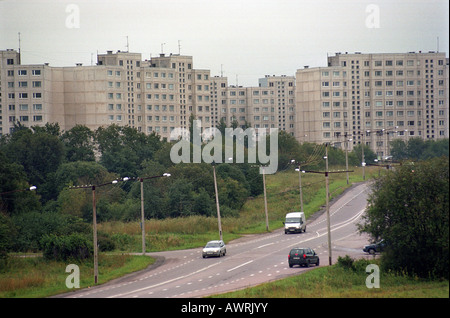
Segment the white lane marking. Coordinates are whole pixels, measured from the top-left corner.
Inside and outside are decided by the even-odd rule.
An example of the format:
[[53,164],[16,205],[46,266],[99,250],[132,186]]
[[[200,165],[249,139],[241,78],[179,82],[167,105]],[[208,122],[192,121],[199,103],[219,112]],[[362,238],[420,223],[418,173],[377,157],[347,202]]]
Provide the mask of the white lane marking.
[[273,242],[271,243],[267,243],[269,244],[262,245],[256,248],[258,249],[268,246],[272,245],[275,243]]
[[241,267],[251,263],[254,261],[252,259],[251,261],[244,263],[235,267],[231,269],[227,270],[227,272],[229,272]]
[[172,279],[153,285],[138,289],[127,292],[114,295],[107,297],[108,298],[122,297],[121,296],[127,295],[156,287],[181,279],[185,278],[208,269],[221,263],[222,262],[218,262],[218,263],[213,264],[203,268],[191,273],[181,276]]

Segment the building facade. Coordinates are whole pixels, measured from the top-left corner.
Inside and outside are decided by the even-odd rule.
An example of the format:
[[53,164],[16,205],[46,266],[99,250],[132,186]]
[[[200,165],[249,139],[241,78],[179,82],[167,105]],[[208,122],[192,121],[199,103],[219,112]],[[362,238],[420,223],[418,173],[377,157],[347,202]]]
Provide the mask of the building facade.
[[339,54],[328,58],[328,67],[306,68],[296,71],[296,114],[297,118],[295,135],[299,141],[309,141],[319,143],[331,142],[338,144],[348,140],[351,148],[357,144],[366,144],[381,158],[389,155],[389,141],[395,138],[406,139],[416,137],[435,140],[449,137],[449,83],[449,75],[448,60],[444,53],[428,52],[410,53],[400,54]]
[[328,66],[299,69],[294,76],[268,75],[259,79],[258,86],[248,87],[229,85],[226,77],[211,75],[209,70],[195,69],[192,56],[173,54],[163,54],[143,61],[141,54],[117,51],[98,55],[96,65],[86,66],[79,64],[68,67],[54,67],[47,65],[21,65],[20,53],[14,50],[0,50],[0,135],[12,132],[15,123],[32,126],[58,122],[63,131],[83,124],[92,130],[112,124],[127,125],[148,134],[154,132],[166,139],[175,128],[188,128],[190,115],[201,121],[203,130],[223,123],[228,127],[278,128],[296,137],[299,142],[342,143],[351,139],[349,149],[358,144],[366,144],[380,156],[389,156],[389,141],[395,138],[407,139],[414,137],[436,140],[449,137],[449,67],[445,53],[359,54],[339,54],[328,58]]

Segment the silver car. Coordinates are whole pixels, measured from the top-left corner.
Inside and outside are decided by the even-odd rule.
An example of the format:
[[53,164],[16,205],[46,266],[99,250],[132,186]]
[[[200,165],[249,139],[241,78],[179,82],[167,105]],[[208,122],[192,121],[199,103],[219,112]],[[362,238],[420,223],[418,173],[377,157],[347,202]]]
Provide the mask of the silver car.
[[226,252],[226,247],[224,242],[220,240],[215,240],[213,241],[209,241],[203,249],[202,255],[204,259],[205,258],[209,256],[216,256],[220,257],[221,256],[225,256]]

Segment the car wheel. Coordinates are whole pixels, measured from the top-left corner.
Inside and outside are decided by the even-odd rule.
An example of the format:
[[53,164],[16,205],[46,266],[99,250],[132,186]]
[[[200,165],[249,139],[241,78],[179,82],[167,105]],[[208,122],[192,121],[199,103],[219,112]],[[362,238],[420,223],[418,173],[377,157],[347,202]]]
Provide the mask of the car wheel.
[[369,249],[368,253],[369,251],[369,254],[373,254],[371,255],[375,254],[375,249]]
[[317,259],[316,266],[319,266],[320,263],[320,259]]
[[292,268],[293,266],[293,264],[289,263],[289,267]]

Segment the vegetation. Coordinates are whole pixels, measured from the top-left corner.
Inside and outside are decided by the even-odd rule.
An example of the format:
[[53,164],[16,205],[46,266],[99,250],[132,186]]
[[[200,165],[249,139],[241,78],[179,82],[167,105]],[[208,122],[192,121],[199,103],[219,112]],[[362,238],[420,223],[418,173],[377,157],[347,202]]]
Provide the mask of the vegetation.
[[369,274],[365,270],[367,265],[372,264],[378,264],[377,260],[349,260],[348,256],[343,258],[339,258],[337,264],[331,266],[315,268],[299,275],[245,289],[238,291],[212,296],[219,298],[337,298],[448,298],[449,292],[449,285],[448,281],[434,280],[425,280],[403,274],[386,271],[380,271],[379,288],[367,288],[366,284],[366,280]]
[[401,166],[379,178],[375,183],[369,199],[369,206],[364,217],[364,223],[361,230],[370,234],[376,240],[381,238],[385,239],[388,245],[382,259],[382,265],[388,269],[422,277],[449,278],[449,161],[447,156],[418,162],[406,162]]
[[[171,178],[154,178],[144,182],[144,204],[148,251],[202,246],[206,240],[217,238],[217,224],[212,166],[206,163],[188,164],[183,163],[175,164],[170,160],[171,143],[154,134],[146,135],[132,128],[113,125],[92,131],[81,125],[62,133],[57,124],[28,128],[18,124],[14,132],[0,137],[0,230],[0,272],[7,273],[17,259],[8,256],[13,252],[43,252],[43,262],[63,263],[75,259],[82,263],[92,262],[92,192],[90,188],[84,189],[70,188],[79,185],[105,184],[129,176],[131,181],[96,187],[96,202],[99,251],[141,252],[140,238],[141,195],[139,177],[161,176],[165,172],[172,174]],[[262,178],[257,165],[228,164],[216,164],[217,179],[224,237],[227,241],[246,233],[265,232]],[[266,175],[269,212],[269,229],[280,227],[283,214],[288,210],[299,208],[298,173],[293,171],[292,159],[311,170],[324,170],[324,146],[310,143],[300,144],[290,135],[280,131],[278,138],[279,167],[276,175]],[[317,211],[324,204],[323,175],[307,174],[302,179],[306,216]],[[330,185],[331,195],[337,195],[348,186],[344,174],[332,174]],[[342,150],[329,147],[329,164],[336,169],[345,165],[345,155]],[[446,143],[427,143],[427,147],[418,147],[431,156],[442,153],[448,157],[448,139]],[[350,166],[360,166],[361,145],[348,154]],[[365,146],[364,150],[366,162],[372,162],[377,156]],[[350,176],[352,182],[361,181],[361,168],[351,168],[359,172]],[[398,143],[393,142],[392,154],[396,153]],[[35,191],[27,191],[31,185],[38,187]],[[420,144],[411,138],[410,143]],[[367,176],[371,169],[366,167]]]
[[[144,209],[147,220],[162,220],[182,217],[201,216],[208,218],[216,215],[212,165],[206,163],[174,164],[169,157],[172,144],[154,134],[146,135],[133,128],[114,125],[92,131],[83,126],[76,126],[69,131],[61,132],[57,124],[47,124],[43,127],[27,127],[17,124],[13,133],[0,137],[0,215],[1,259],[5,260],[8,252],[44,251],[44,236],[48,247],[48,237],[56,242],[56,237],[81,233],[91,239],[90,224],[92,220],[92,192],[90,188],[82,189],[71,188],[71,186],[103,184],[129,176],[131,181],[96,188],[97,222],[134,222],[140,219],[141,203],[140,183],[135,181],[137,177],[160,176],[164,173],[170,173],[172,178],[156,178],[144,181]],[[243,164],[217,164],[216,169],[222,218],[238,217],[248,197],[257,197],[263,193],[262,178],[257,165]],[[323,145],[306,144],[301,145],[291,136],[281,131],[279,135],[279,171],[292,168],[289,158],[308,164],[311,169],[323,169]],[[105,250],[117,249],[114,239],[104,232],[99,238],[100,246]],[[342,150],[330,149],[330,163],[345,163]],[[24,191],[31,186],[37,187],[36,191]],[[356,158],[356,154],[350,154],[349,158]]]
[[[40,257],[21,257],[11,257],[7,265],[0,270],[0,298],[41,298],[68,292],[65,282],[69,274],[66,271],[66,266],[71,263],[50,260]],[[144,269],[153,263],[155,260],[147,256],[115,255],[109,255],[101,253],[99,256],[98,271],[99,270],[98,282],[101,284],[129,273]],[[79,266],[80,274],[80,288],[86,288],[94,285],[94,270],[92,259],[81,262],[73,262]]]

